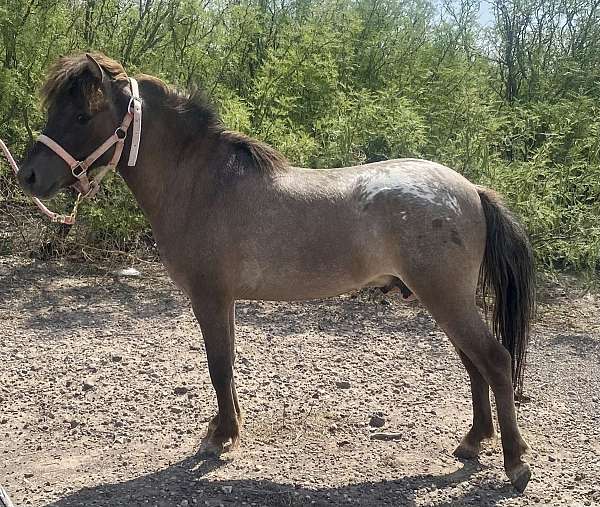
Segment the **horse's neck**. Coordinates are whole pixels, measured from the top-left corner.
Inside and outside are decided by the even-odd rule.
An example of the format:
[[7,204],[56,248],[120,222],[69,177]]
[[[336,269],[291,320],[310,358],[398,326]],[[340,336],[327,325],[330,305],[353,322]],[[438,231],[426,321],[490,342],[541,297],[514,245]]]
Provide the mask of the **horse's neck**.
[[[147,217],[152,221],[154,213],[160,208],[163,192],[167,185],[166,177],[167,171],[167,151],[154,148],[162,145],[158,132],[145,126],[143,130],[141,146],[136,165],[132,167],[120,167],[120,173]],[[126,164],[126,160],[122,160],[121,164]]]
[[[120,167],[121,174],[142,209],[154,228],[160,224],[160,219],[166,210],[172,216],[181,205],[182,191],[189,190],[191,185],[198,184],[195,180],[205,178],[205,173],[197,167],[203,163],[200,159],[196,166],[184,157],[182,151],[186,149],[182,144],[181,136],[178,128],[165,119],[155,118],[150,113],[144,119],[144,124],[142,128],[142,137],[137,164],[133,167]],[[126,164],[125,156],[122,165]]]

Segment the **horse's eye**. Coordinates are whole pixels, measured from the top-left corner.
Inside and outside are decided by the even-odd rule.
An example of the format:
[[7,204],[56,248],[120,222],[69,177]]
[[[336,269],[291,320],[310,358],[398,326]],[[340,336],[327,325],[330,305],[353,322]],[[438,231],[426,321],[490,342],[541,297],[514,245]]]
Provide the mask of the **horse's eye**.
[[79,124],[83,124],[87,123],[90,119],[90,118],[88,115],[84,114],[81,114],[77,115],[76,119]]

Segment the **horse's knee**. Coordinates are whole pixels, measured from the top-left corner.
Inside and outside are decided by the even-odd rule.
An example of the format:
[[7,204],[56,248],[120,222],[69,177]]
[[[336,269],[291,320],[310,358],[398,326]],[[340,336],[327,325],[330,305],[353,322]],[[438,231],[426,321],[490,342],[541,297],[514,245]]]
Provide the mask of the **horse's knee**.
[[479,371],[495,393],[504,388],[508,388],[512,391],[511,357],[509,352],[503,345],[496,341],[490,336],[488,339],[488,346],[474,354],[474,358],[472,360]]
[[[511,356],[507,349],[493,337],[487,326],[478,314],[469,319],[453,322],[444,326],[446,333],[451,341],[462,355],[466,358],[482,377],[485,382],[493,388],[500,388],[507,383],[512,385],[511,364]],[[470,371],[471,380],[474,376]]]

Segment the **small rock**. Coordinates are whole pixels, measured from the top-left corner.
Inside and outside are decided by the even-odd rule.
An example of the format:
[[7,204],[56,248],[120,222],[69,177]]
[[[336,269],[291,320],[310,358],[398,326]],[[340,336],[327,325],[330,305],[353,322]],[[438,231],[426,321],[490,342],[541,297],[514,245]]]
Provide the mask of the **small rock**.
[[80,422],[74,419],[68,421],[71,430],[72,429],[73,429],[80,425]]
[[226,485],[228,486],[222,486],[222,491],[226,494],[231,494],[233,489],[232,486]]
[[551,462],[555,462],[556,460],[556,459],[553,455],[549,455],[548,458],[549,461]]
[[373,440],[381,440],[386,441],[397,440],[402,439],[403,435],[402,433],[393,433],[377,432],[379,433],[374,433],[369,436]]
[[130,267],[128,268],[121,269],[113,272],[113,275],[120,277],[137,277],[141,276],[141,274],[137,269]]
[[351,386],[349,382],[347,381],[337,381],[336,384],[337,387],[341,389],[349,389]]
[[27,478],[31,478],[35,475],[33,473],[29,472],[28,472],[24,474],[24,477]]
[[95,389],[95,384],[91,381],[87,380],[83,382],[82,387],[85,392],[87,392]]
[[122,356],[118,354],[112,354],[111,357],[110,356],[112,362],[120,362],[122,360]]
[[384,418],[378,415],[372,415],[369,421],[369,426],[376,428],[380,428],[384,426],[386,422]]
[[183,395],[189,392],[189,388],[188,388],[184,386],[178,386],[173,389],[175,395]]

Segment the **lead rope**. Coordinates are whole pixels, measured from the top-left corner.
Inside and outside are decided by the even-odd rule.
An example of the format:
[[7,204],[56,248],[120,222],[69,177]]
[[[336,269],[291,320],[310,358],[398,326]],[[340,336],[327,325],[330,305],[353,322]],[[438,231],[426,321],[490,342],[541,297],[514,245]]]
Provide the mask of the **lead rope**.
[[9,497],[8,494],[5,489],[1,486],[0,487],[0,507],[15,507],[13,503]]
[[[67,215],[57,213],[50,210],[36,197],[32,197],[33,202],[37,205],[41,212],[49,218],[52,223],[60,223],[70,225],[74,225],[78,207],[83,196],[80,192],[78,195],[71,213]],[[3,141],[0,138],[0,147],[16,177],[18,174],[19,170],[18,166],[9,150]]]

